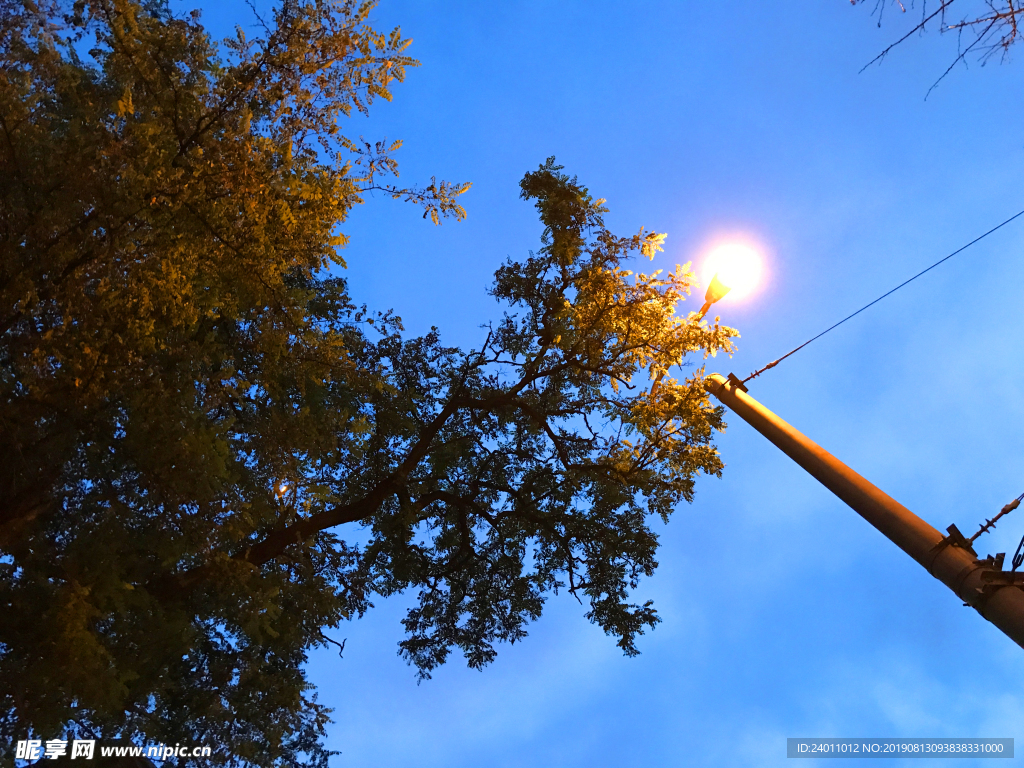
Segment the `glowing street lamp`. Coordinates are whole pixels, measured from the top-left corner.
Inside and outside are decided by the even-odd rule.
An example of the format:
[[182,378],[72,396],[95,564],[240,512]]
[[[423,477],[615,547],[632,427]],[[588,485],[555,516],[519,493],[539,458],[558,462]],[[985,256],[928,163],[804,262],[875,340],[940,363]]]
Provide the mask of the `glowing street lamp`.
[[742,244],[730,243],[717,247],[709,254],[704,263],[702,273],[708,286],[705,296],[705,302],[698,314],[698,319],[702,318],[712,305],[731,292],[735,298],[751,292],[758,282],[761,271],[761,258],[754,249]]
[[731,287],[722,283],[718,274],[714,274],[705,294],[705,302],[699,311],[697,319],[703,318],[712,305],[718,301],[731,291]]

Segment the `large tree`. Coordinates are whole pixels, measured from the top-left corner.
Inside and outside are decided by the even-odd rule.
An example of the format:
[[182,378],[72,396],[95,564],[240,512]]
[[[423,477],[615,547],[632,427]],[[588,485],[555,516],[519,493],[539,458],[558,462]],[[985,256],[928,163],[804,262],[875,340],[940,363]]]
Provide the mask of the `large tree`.
[[702,367],[678,381],[669,369],[729,348],[734,331],[675,311],[693,283],[687,271],[636,275],[625,267],[634,253],[653,258],[664,235],[616,236],[603,225],[604,206],[550,160],[522,180],[522,198],[535,203],[544,230],[539,251],[499,267],[491,292],[510,307],[471,351],[445,347],[436,333],[407,339],[396,317],[355,307],[337,270],[345,218],[371,187],[420,204],[433,219],[464,215],[455,198],[467,185],[393,186],[395,146],[357,144],[339,131],[352,109],[363,110],[412,64],[400,33],[377,34],[366,21],[372,5],[322,0],[283,3],[255,41],[239,35],[216,47],[194,15],[178,19],[160,2],[81,0],[73,4],[0,1],[0,446],[0,739],[54,738],[68,730],[107,739],[210,744],[220,763],[267,765],[326,762],[321,740],[328,717],[303,674],[308,650],[329,641],[327,631],[367,611],[373,596],[415,591],[399,650],[425,677],[457,648],[473,667],[488,663],[498,642],[520,640],[550,593],[564,588],[589,602],[588,615],[633,655],[636,636],[659,621],[652,605],[632,597],[640,578],[654,572],[657,541],[650,524],[692,497],[695,475],[722,469],[711,438],[723,422],[702,388]]

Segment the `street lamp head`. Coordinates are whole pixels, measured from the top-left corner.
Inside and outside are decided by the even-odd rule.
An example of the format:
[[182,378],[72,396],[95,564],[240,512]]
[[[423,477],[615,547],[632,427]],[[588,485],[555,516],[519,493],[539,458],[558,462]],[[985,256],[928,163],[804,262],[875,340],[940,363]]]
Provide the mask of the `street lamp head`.
[[705,303],[698,313],[698,319],[703,317],[713,304],[732,291],[734,297],[740,297],[750,292],[757,284],[761,271],[761,257],[752,247],[737,243],[727,243],[716,248],[709,254],[704,263],[703,272],[705,279],[710,278],[705,296]]
[[714,303],[718,301],[731,291],[731,286],[725,285],[720,279],[717,272],[712,278],[705,294],[705,303],[700,310],[698,315],[701,319]]
[[732,290],[732,285],[725,283],[717,272],[712,278],[705,295],[705,300],[711,303],[715,303],[722,298]]

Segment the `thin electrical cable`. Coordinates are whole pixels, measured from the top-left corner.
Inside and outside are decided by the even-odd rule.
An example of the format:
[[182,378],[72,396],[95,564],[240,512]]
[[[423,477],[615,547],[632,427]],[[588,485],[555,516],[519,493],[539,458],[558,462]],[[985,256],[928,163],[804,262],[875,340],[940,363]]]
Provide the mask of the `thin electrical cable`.
[[974,535],[967,540],[970,545],[980,536],[995,527],[995,523],[1018,507],[1024,495],[1022,494],[1014,500],[1004,506],[997,515],[990,519],[985,521]]
[[743,384],[760,375],[819,338],[867,309],[919,277],[923,275],[949,259],[965,250],[1016,219],[1024,215],[1024,209],[1017,213],[973,240],[946,256],[889,291],[828,328],[776,360],[751,374],[746,378],[742,380]]

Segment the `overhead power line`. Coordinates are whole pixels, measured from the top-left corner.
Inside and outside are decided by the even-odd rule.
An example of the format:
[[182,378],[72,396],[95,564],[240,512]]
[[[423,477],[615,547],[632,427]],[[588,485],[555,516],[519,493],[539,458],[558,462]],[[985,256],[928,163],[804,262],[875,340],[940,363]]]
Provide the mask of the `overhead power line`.
[[742,380],[743,384],[777,365],[784,360],[811,343],[890,295],[949,259],[955,256],[1023,215],[1024,210],[1022,210],[966,244],[895,287],[805,342],[784,355],[751,374],[746,378]]

